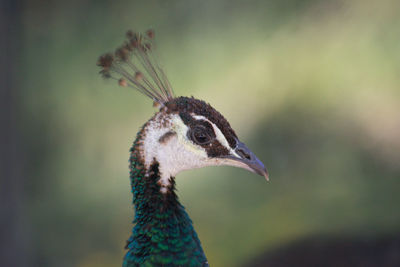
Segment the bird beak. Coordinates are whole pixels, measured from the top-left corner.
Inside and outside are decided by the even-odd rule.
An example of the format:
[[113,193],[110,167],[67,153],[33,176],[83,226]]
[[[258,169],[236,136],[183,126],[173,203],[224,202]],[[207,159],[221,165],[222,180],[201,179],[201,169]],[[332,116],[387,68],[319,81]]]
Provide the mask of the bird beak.
[[251,150],[244,144],[238,140],[237,139],[237,144],[235,150],[234,148],[234,152],[237,154],[235,155],[231,155],[223,157],[226,158],[231,161],[233,161],[231,165],[242,168],[246,169],[252,172],[260,175],[265,177],[268,182],[269,180],[269,175],[267,170],[263,163],[259,160]]

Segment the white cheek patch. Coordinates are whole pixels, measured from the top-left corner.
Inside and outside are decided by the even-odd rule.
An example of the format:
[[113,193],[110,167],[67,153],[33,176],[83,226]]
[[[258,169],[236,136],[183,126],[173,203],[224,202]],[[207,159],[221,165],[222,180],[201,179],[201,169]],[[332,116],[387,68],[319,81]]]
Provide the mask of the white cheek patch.
[[[158,150],[159,143],[159,139],[167,133],[169,128],[171,118],[169,117],[162,118],[163,113],[159,113],[147,124],[144,130],[143,147],[143,156],[145,163],[146,168],[149,168],[157,154]],[[168,122],[163,125],[160,121],[164,120]]]
[[[159,183],[161,187],[161,192],[166,193],[171,183],[171,177],[175,177],[178,173],[185,170],[210,166],[228,165],[246,168],[243,164],[231,160],[218,158],[209,158],[206,149],[194,143],[187,137],[189,128],[182,120],[178,114],[171,114],[159,113],[147,124],[144,130],[143,144],[142,151],[146,169],[148,170],[155,160],[159,163],[160,178]],[[220,129],[213,123],[206,118],[207,117],[192,114],[192,117],[197,120],[202,120],[206,121],[212,125],[217,140],[223,146],[234,156],[240,157],[230,146],[226,138]],[[164,141],[160,142],[160,138],[164,137],[166,134],[170,136]]]
[[197,120],[202,120],[206,121],[212,125],[214,132],[216,136],[217,141],[222,145],[233,155],[240,158],[240,157],[230,146],[226,138],[220,129],[212,122],[205,117],[204,116],[191,114],[193,118],[194,118]]
[[[161,192],[166,193],[170,184],[170,178],[175,177],[177,173],[184,170],[203,167],[207,165],[207,154],[204,148],[197,146],[187,139],[187,135],[188,127],[184,124],[179,115],[173,114],[166,115],[161,113],[149,122],[145,129],[145,135],[143,143],[143,154],[145,161],[145,165],[148,170],[155,158],[159,164]],[[159,142],[160,138],[169,132],[177,133],[172,136],[165,142]],[[165,123],[160,123],[159,121],[163,121]],[[161,118],[160,116],[167,116]]]

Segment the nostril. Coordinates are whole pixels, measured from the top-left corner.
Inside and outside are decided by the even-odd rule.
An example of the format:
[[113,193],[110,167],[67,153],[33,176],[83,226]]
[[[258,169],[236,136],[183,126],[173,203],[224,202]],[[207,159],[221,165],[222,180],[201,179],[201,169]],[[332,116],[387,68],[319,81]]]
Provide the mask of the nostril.
[[246,158],[247,160],[251,160],[251,158],[249,154],[247,153],[242,149],[237,149],[236,151],[239,155],[240,156],[243,158]]

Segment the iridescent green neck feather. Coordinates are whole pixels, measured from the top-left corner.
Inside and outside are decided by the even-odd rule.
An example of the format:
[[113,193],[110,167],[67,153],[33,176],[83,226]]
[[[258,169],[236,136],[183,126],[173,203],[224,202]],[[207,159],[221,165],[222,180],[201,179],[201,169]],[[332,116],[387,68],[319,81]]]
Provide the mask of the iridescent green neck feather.
[[142,143],[140,142],[144,131],[140,131],[137,138],[131,150],[130,165],[130,174],[135,212],[134,226],[126,247],[128,251],[125,256],[123,264],[124,267],[149,266],[163,266],[167,267],[184,266],[208,266],[207,260],[191,221],[183,206],[181,205],[175,192],[175,183],[172,177],[167,193],[162,193],[158,182],[160,178],[159,168],[159,164],[155,159],[150,167],[146,168],[140,152]]
[[120,86],[134,88],[153,100],[155,105],[161,109],[145,125],[139,133],[131,150],[130,165],[130,174],[134,205],[136,211],[132,233],[127,245],[128,251],[124,259],[123,267],[150,266],[176,267],[181,266],[208,266],[202,247],[188,215],[176,196],[174,178],[180,171],[210,166],[233,166],[245,169],[263,176],[268,180],[268,173],[262,162],[239,139],[227,120],[209,104],[198,99],[185,97],[175,97],[171,86],[164,72],[157,62],[153,50],[154,31],[150,30],[144,34],[128,31],[126,35],[127,41],[113,53],[107,53],[99,57],[98,63],[103,77],[117,80]]

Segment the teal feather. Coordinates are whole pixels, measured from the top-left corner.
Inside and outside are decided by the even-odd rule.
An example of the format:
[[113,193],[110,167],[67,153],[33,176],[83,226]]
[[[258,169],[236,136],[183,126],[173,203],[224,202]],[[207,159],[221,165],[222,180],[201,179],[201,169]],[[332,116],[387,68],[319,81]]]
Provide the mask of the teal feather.
[[[204,149],[210,158],[229,158],[243,162],[253,171],[268,178],[268,174],[264,166],[246,146],[240,142],[227,120],[217,111],[204,101],[186,97],[179,97],[175,98],[171,86],[164,73],[157,63],[153,64],[154,57],[149,55],[153,50],[154,46],[152,42],[155,33],[149,29],[145,35],[131,31],[127,32],[127,41],[114,54],[108,53],[101,56],[97,64],[101,67],[101,73],[103,77],[117,79],[120,86],[128,86],[136,89],[153,100],[164,112],[178,114],[183,123],[189,127],[188,138]],[[173,176],[167,187],[163,186],[163,193],[158,183],[160,178],[159,163],[154,159],[153,163],[145,169],[141,152],[145,125],[139,133],[131,149],[130,166],[130,175],[135,211],[134,226],[126,247],[128,251],[124,258],[123,267],[142,266],[163,266],[167,267],[184,266],[208,266],[202,247],[188,215],[175,194],[175,184]],[[231,148],[229,149],[214,138],[211,143],[200,142],[191,136],[196,126],[192,113],[205,117],[219,128]],[[210,130],[210,135],[205,128],[203,135],[210,137],[215,135],[212,124],[207,123]],[[235,149],[241,158],[232,157],[230,149]]]
[[175,183],[173,179],[167,193],[163,194],[160,190],[160,185],[157,183],[160,178],[159,173],[159,166],[156,161],[151,165],[150,170],[147,170],[148,176],[145,175],[146,170],[139,152],[140,148],[140,140],[142,135],[142,131],[140,131],[135,142],[131,149],[130,166],[130,173],[131,185],[135,210],[134,226],[126,247],[128,250],[124,258],[123,267],[150,266],[162,266],[166,267],[189,266],[195,267],[202,266],[208,266],[206,258],[197,235],[193,227],[192,222],[182,205],[181,205],[175,192]]

